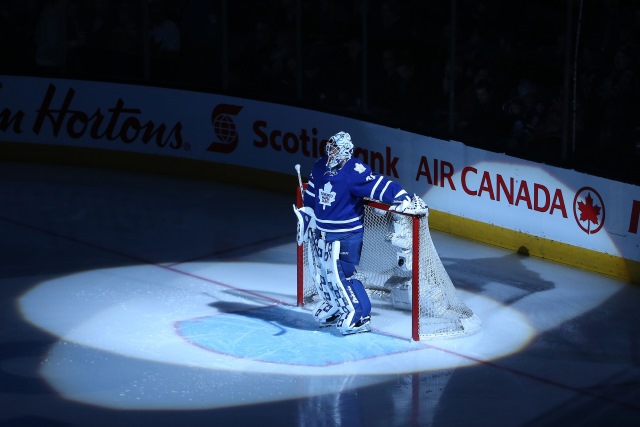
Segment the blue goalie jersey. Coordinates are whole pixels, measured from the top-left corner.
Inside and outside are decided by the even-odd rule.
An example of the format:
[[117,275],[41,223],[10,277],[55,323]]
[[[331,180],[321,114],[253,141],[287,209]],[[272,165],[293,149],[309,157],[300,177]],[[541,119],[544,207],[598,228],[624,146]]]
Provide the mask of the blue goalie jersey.
[[314,208],[317,229],[330,233],[348,233],[363,229],[364,204],[362,199],[366,198],[390,204],[400,201],[408,196],[407,192],[397,183],[381,175],[373,173],[370,167],[356,158],[351,158],[339,169],[330,170],[326,165],[327,161],[326,156],[315,163],[304,196],[304,205]]

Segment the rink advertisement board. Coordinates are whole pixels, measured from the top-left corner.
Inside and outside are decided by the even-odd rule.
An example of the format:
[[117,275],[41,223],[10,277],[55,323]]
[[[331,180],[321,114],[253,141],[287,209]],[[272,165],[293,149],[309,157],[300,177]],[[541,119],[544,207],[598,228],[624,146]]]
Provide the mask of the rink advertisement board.
[[334,115],[280,105],[212,94],[139,86],[67,80],[0,76],[0,136],[2,142],[83,147],[186,158],[222,164],[243,166],[288,175],[294,174],[294,164],[300,163],[303,176],[307,175],[328,137],[340,130],[349,131],[356,146],[355,154],[378,172],[402,183],[408,190],[421,195],[433,211],[489,225],[630,261],[635,265],[640,261],[640,187],[472,148],[456,141],[444,141]]

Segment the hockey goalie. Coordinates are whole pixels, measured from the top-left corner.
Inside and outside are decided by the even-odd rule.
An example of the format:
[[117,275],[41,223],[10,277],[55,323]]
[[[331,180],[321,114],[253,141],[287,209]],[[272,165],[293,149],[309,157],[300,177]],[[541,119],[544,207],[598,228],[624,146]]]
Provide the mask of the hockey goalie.
[[422,200],[416,205],[417,196],[411,196],[397,183],[381,175],[374,173],[368,165],[353,157],[353,144],[348,133],[341,131],[332,136],[327,142],[325,155],[314,164],[306,189],[303,193],[303,208],[293,207],[298,220],[298,245],[306,243],[309,260],[310,275],[320,299],[312,311],[319,327],[335,326],[344,335],[371,331],[371,301],[363,284],[357,277],[356,267],[361,261],[364,228],[363,224],[365,199],[390,204],[395,212],[405,212],[412,206],[420,206],[414,213],[427,213],[427,208]]

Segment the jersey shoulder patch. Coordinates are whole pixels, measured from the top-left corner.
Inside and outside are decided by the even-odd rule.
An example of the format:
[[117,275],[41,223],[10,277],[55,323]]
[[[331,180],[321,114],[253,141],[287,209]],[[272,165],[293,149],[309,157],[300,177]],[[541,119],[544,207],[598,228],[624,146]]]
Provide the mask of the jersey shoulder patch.
[[358,162],[356,164],[355,162],[354,171],[355,171],[361,174],[365,172],[368,169],[362,163]]

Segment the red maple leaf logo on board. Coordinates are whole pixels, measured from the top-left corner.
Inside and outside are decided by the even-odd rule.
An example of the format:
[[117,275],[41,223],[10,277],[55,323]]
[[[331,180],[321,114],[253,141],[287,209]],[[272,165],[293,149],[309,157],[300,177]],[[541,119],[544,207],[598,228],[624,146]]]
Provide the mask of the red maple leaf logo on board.
[[593,199],[590,192],[585,199],[586,203],[578,202],[578,207],[580,211],[580,221],[589,221],[594,224],[597,225],[599,221],[598,216],[600,215],[601,207],[593,204]]
[[576,192],[573,203],[573,212],[576,223],[585,233],[590,234],[598,233],[603,228],[605,221],[605,204],[603,199],[598,192],[598,191],[590,187],[582,187]]

